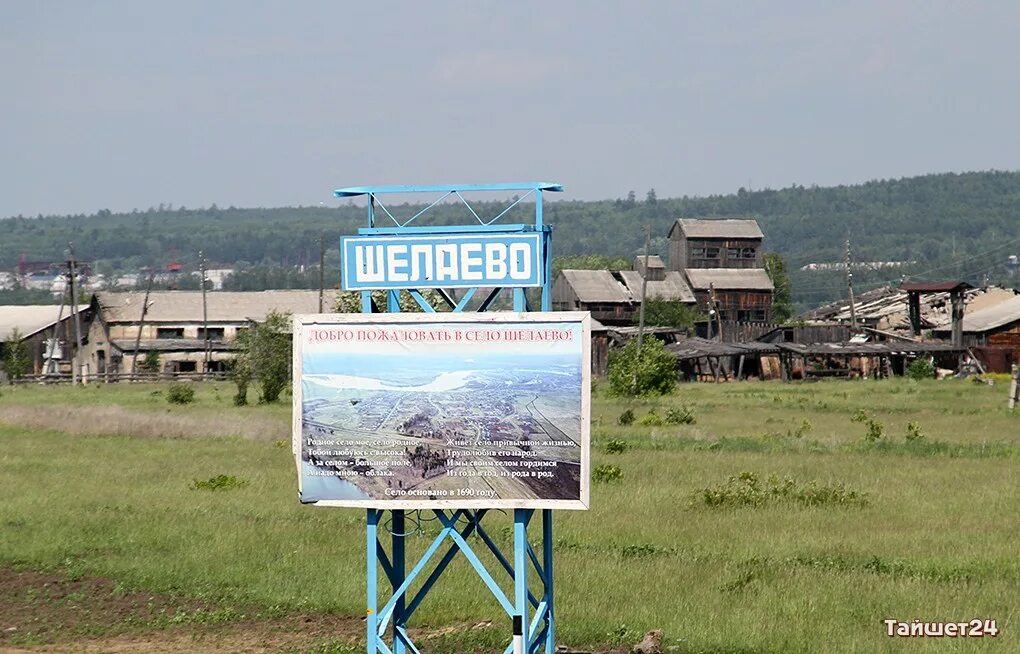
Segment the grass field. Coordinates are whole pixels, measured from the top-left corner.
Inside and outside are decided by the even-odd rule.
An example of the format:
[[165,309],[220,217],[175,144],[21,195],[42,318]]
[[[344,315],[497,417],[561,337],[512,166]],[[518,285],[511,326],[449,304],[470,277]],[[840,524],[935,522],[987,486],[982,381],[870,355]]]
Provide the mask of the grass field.
[[[558,640],[585,649],[630,646],[648,629],[662,628],[672,652],[731,652],[1020,651],[1020,416],[1005,412],[1006,388],[959,381],[885,380],[803,384],[751,383],[685,385],[671,398],[630,401],[605,397],[598,388],[593,406],[593,465],[619,467],[620,479],[593,485],[592,510],[556,514]],[[172,623],[222,621],[297,614],[359,616],[364,613],[363,512],[299,506],[289,439],[289,405],[233,408],[227,384],[205,384],[189,407],[169,406],[164,385],[2,388],[0,415],[0,567],[110,580],[120,592],[152,593],[203,602],[217,611],[171,613]],[[510,626],[495,601],[461,561],[414,618],[426,630],[426,652],[496,651]],[[996,619],[998,638],[891,639],[885,635],[885,618],[955,621]],[[40,646],[87,636],[162,628],[167,619],[107,624],[103,629],[0,632],[0,646]],[[294,651],[345,652],[350,634],[333,640],[321,635]],[[655,418],[684,405],[692,410],[695,424],[655,424]],[[495,514],[489,532],[508,544],[511,520]],[[232,475],[239,485],[211,491],[194,482]],[[638,419],[630,426],[619,426],[618,417],[629,407]],[[409,549],[424,549],[428,538],[410,537]]]

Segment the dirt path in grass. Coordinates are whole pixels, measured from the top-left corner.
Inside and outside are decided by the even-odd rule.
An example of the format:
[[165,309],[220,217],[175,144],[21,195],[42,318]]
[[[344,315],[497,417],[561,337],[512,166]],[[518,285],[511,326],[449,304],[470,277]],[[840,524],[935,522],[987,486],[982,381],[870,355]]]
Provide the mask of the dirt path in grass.
[[[0,654],[202,654],[225,653],[256,654],[344,654],[363,651],[364,620],[360,617],[319,614],[292,614],[269,617],[250,607],[224,607],[192,599],[146,593],[122,591],[113,581],[101,578],[70,579],[54,574],[0,567]],[[490,651],[470,643],[472,639],[441,643],[445,637],[496,628],[489,622],[450,625],[435,629],[410,629],[411,635],[419,645],[437,646],[443,653],[472,654]],[[592,654],[622,654],[631,650],[627,648],[597,648]],[[588,650],[567,649],[561,650],[570,654],[589,654]]]
[[198,601],[136,592],[122,592],[109,580],[93,578],[71,580],[50,574],[0,568],[0,653],[9,654],[33,652],[107,654],[191,652],[201,654],[216,652],[307,652],[330,642],[356,641],[364,629],[364,622],[357,617],[316,614],[290,614],[278,617],[264,617],[255,610],[219,607]]

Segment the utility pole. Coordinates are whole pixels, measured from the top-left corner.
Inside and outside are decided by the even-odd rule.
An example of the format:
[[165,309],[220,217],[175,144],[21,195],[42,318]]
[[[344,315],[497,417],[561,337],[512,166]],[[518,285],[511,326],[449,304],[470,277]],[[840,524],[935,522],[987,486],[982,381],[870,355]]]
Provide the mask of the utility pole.
[[646,237],[644,257],[644,262],[642,274],[642,282],[639,312],[639,328],[637,338],[637,361],[635,361],[632,385],[632,390],[636,395],[637,389],[637,375],[638,365],[642,357],[643,336],[645,320],[645,303],[647,287],[647,280],[650,251],[650,231],[651,227],[649,223],[646,227]]
[[319,283],[318,306],[318,313],[323,313],[324,285],[324,263],[325,247],[324,236],[320,233],[319,242],[320,249],[319,266]]
[[203,252],[199,251],[199,259],[201,283],[203,312],[204,359],[203,373],[209,373],[209,368],[211,351],[211,346],[208,323],[207,300],[207,286],[205,261]]
[[857,324],[855,304],[852,278],[851,263],[851,246],[849,236],[846,241],[845,259],[846,273],[846,278],[848,290],[849,305],[851,321],[851,331],[857,331]]
[[[717,333],[719,342],[723,342],[723,332],[720,307],[716,291],[714,287],[714,283],[710,283],[710,289],[709,287],[711,307],[714,313],[717,327]],[[711,315],[710,317],[710,325],[711,323]]]
[[146,316],[149,305],[149,299],[154,277],[154,271],[150,269],[144,298],[142,306],[142,311],[137,335],[133,352],[132,361],[131,372],[132,378],[138,373],[136,363]]
[[[73,243],[69,241],[69,259],[68,263],[70,275],[71,310],[74,322],[75,340],[75,351],[72,360],[72,380],[74,384],[78,383],[80,375],[81,335],[80,317],[78,311],[76,282],[77,272]],[[83,385],[86,381],[82,379]]]

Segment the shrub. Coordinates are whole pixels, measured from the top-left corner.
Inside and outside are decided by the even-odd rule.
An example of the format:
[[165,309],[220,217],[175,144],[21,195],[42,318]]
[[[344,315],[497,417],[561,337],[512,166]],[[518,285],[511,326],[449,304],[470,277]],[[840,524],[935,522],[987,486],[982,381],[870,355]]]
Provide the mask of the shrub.
[[730,477],[724,483],[702,489],[694,494],[693,503],[715,508],[722,507],[739,507],[743,506],[762,507],[774,502],[791,502],[807,506],[836,505],[863,505],[867,503],[865,494],[844,484],[821,484],[816,479],[804,484],[791,477],[780,478],[776,475],[771,475],[763,482],[756,473],[746,471]]
[[159,353],[154,350],[148,350],[145,354],[142,360],[138,365],[139,371],[150,373],[159,373],[161,366]]
[[206,480],[194,480],[190,486],[191,490],[204,490],[217,491],[241,488],[248,485],[248,480],[231,475],[225,475],[221,474]]
[[802,420],[802,421],[799,427],[798,427],[790,433],[790,435],[797,438],[801,438],[805,435],[810,432],[812,428],[812,423],[806,418]]
[[864,437],[866,441],[871,442],[879,441],[884,436],[884,425],[868,415],[862,408],[851,419],[852,422],[860,422],[865,423],[867,427],[867,431]]
[[614,439],[607,442],[604,449],[607,454],[619,454],[624,452],[628,446],[626,442],[618,439]]
[[592,480],[596,483],[611,483],[621,480],[623,475],[620,466],[609,464],[604,464],[595,467],[592,474]]
[[16,380],[28,374],[32,366],[32,358],[23,335],[17,328],[13,328],[8,335],[4,349],[3,366],[8,377],[11,381]]
[[178,382],[174,382],[170,386],[167,393],[167,401],[172,404],[186,405],[194,401],[195,392],[194,388],[187,384]]
[[936,369],[934,363],[930,358],[921,357],[914,360],[907,369],[907,376],[915,380],[932,379],[936,377]]
[[635,420],[635,415],[632,409],[627,408],[617,419],[618,424],[625,426],[631,425]]
[[925,437],[918,422],[910,421],[907,426],[906,440],[909,442],[915,442],[923,440]]
[[665,422],[668,424],[696,424],[696,419],[691,409],[685,405],[678,408],[674,407],[667,410],[665,417]]
[[611,351],[609,356],[608,379],[611,392],[621,396],[644,396],[668,394],[674,390],[677,379],[676,359],[657,339],[649,337],[643,340],[641,352],[638,352],[636,339],[630,340],[624,348]]
[[664,424],[662,417],[661,418],[653,408],[651,411],[640,419],[639,423],[644,426],[660,426]]

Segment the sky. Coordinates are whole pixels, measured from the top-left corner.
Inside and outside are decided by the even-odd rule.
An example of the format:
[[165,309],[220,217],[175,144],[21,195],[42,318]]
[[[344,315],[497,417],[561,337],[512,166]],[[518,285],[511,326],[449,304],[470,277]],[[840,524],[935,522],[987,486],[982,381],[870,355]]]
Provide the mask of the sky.
[[160,205],[242,207],[338,204],[331,190],[352,185],[551,181],[565,185],[565,199],[598,200],[655,189],[659,198],[816,184],[821,186],[938,172],[1020,168],[1020,38],[1020,3],[1008,2],[620,2],[549,1],[487,2],[106,2],[0,2],[0,216],[121,211]]

